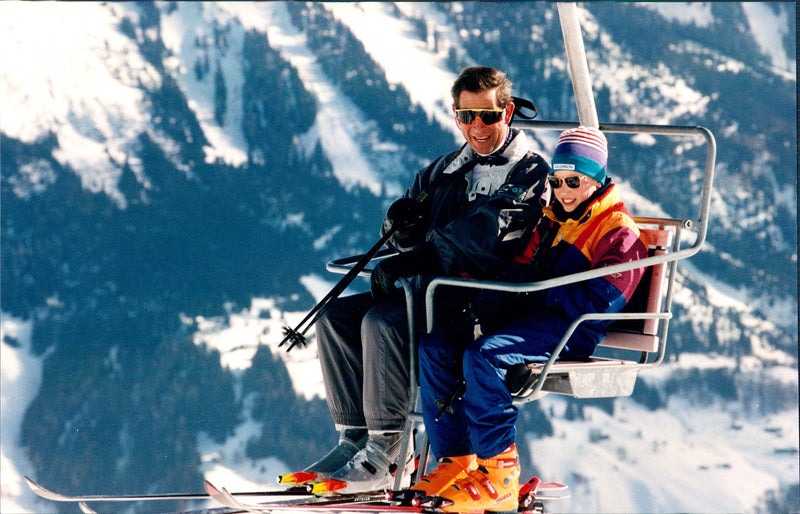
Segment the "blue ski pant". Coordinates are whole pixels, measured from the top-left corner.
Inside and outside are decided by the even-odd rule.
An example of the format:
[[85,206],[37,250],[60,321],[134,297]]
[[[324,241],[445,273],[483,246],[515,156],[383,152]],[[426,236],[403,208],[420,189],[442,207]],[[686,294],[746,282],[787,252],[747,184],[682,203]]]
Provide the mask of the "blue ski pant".
[[[529,315],[495,333],[474,340],[462,330],[446,329],[432,331],[420,341],[419,354],[421,397],[424,422],[433,452],[437,458],[475,454],[480,458],[492,458],[507,448],[516,440],[515,424],[518,413],[505,382],[508,367],[518,364],[547,361],[572,321],[546,311]],[[602,339],[600,334],[590,329],[579,330],[574,333],[561,355],[566,359],[586,359]],[[452,405],[452,412],[439,415],[440,408],[435,401],[451,397],[463,377],[466,383],[463,399],[456,399]]]

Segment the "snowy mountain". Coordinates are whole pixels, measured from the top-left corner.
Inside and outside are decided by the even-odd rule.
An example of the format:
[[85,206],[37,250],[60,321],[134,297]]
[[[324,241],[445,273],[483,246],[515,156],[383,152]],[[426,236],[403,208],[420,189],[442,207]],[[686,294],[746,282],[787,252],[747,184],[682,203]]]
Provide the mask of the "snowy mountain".
[[[480,64],[502,68],[514,82],[515,95],[534,100],[543,120],[577,120],[556,7],[546,2],[354,3],[269,2],[0,3],[0,163],[2,222],[2,512],[77,512],[77,506],[42,504],[28,492],[20,477],[28,474],[53,489],[79,493],[198,491],[203,476],[239,490],[273,484],[274,474],[308,464],[335,441],[313,347],[287,354],[276,349],[282,323],[293,325],[339,278],[324,272],[327,260],[364,251],[374,243],[384,209],[406,189],[415,171],[460,142],[449,111],[449,85],[465,65]],[[547,505],[553,512],[798,512],[798,464],[796,20],[792,3],[640,3],[592,2],[578,5],[599,117],[602,122],[701,125],[712,130],[719,146],[709,236],[704,250],[681,267],[666,364],[642,375],[631,398],[595,401],[546,397],[523,408],[519,427],[527,473],[570,484],[572,499]],[[682,140],[611,136],[610,171],[637,214],[692,215],[703,150]],[[550,155],[557,134],[531,134],[544,156]],[[137,512],[198,507],[188,503],[131,508]]]

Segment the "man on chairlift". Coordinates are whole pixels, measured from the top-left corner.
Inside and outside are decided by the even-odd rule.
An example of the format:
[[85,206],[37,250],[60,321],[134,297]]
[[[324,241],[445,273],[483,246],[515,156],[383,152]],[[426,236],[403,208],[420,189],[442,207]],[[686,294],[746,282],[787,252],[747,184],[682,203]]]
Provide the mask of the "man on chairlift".
[[[313,492],[358,492],[392,488],[399,454],[402,433],[409,408],[410,344],[405,299],[395,283],[400,277],[410,278],[415,297],[417,332],[424,331],[424,294],[427,283],[434,276],[474,277],[480,279],[495,279],[526,244],[528,234],[541,217],[549,165],[535,150],[524,132],[510,127],[516,106],[511,93],[511,83],[502,71],[486,67],[471,67],[464,69],[451,87],[454,120],[466,142],[460,149],[444,155],[418,172],[408,192],[389,207],[382,230],[395,230],[388,245],[401,252],[378,263],[372,273],[371,292],[335,299],[318,321],[316,334],[328,405],[340,437],[337,447],[302,471],[279,476],[279,483],[292,484],[312,482]],[[461,320],[468,301],[464,294],[447,300],[449,310],[440,321],[448,325]]]

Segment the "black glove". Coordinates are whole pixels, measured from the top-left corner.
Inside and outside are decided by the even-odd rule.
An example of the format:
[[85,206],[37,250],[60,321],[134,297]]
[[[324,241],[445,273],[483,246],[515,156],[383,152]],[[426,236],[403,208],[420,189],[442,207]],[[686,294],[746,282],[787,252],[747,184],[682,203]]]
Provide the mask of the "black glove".
[[439,273],[441,269],[435,251],[432,247],[423,247],[380,260],[371,273],[371,292],[373,299],[378,300],[389,297],[397,291],[395,284],[396,280],[402,277],[408,277],[421,274],[434,274]]
[[426,217],[422,204],[414,199],[406,196],[395,201],[389,208],[386,215],[386,218],[390,226],[400,233],[408,233],[412,232],[418,227],[423,225]]

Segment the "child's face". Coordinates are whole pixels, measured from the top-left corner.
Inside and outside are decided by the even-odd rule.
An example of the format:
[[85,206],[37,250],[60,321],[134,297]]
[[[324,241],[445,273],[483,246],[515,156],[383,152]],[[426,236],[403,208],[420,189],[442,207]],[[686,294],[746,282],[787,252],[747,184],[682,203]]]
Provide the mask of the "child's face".
[[[565,212],[572,212],[583,202],[587,200],[598,188],[600,184],[596,180],[592,179],[585,175],[573,171],[559,170],[552,175],[560,180],[560,187],[556,187],[551,183],[556,199],[562,206]],[[577,188],[572,188],[567,185],[564,179],[569,177],[575,177],[579,180],[579,184]]]

